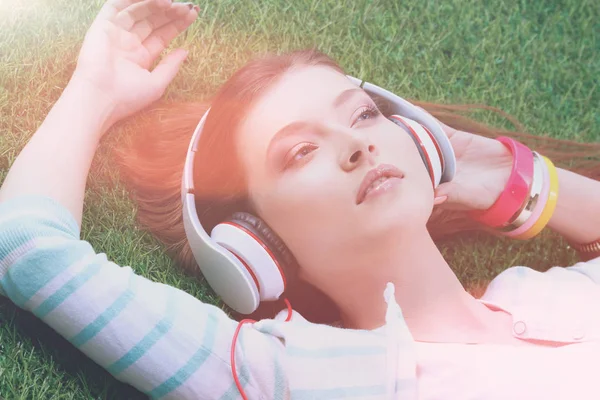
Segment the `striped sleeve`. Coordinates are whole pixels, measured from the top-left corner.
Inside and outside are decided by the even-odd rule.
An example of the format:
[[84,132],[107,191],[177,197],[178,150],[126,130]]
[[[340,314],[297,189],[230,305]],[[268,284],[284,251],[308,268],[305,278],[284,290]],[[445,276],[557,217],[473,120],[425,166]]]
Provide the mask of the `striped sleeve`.
[[[153,282],[134,273],[130,267],[121,267],[108,260],[104,253],[97,254],[89,243],[79,239],[79,226],[69,211],[50,197],[24,196],[0,203],[0,292],[20,307],[32,312],[118,379],[132,385],[152,398],[195,399],[236,399],[240,397],[232,377],[230,363],[231,340],[237,323],[217,307],[205,304],[187,293],[164,284]],[[236,363],[240,380],[249,398],[287,399],[289,392],[282,368],[284,351],[282,342],[271,335],[246,327],[236,350]]]

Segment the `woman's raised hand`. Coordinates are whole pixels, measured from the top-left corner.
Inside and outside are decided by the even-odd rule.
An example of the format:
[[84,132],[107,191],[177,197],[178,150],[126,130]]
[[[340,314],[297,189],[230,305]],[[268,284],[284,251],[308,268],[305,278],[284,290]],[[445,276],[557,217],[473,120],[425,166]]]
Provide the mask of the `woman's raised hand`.
[[440,184],[435,191],[435,197],[447,196],[447,200],[442,204],[442,208],[465,210],[484,210],[490,208],[498,198],[506,186],[512,167],[512,153],[499,141],[478,135],[456,130],[440,122],[450,141],[455,153],[457,164],[455,177],[451,182]]
[[150,67],[172,40],[189,27],[198,17],[199,8],[190,3],[174,3],[170,0],[108,0],[101,9],[85,36],[72,80],[84,80],[109,99],[113,106],[111,117],[112,124],[141,110],[161,97],[168,85],[174,78],[187,55],[187,51],[183,49],[171,50],[151,72]]

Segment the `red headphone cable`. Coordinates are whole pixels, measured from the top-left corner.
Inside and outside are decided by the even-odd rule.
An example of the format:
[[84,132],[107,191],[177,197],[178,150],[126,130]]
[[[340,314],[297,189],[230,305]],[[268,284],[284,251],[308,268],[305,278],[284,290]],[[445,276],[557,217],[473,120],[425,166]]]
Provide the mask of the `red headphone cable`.
[[[232,374],[237,387],[241,395],[243,400],[248,400],[244,391],[240,383],[238,378],[237,373],[235,366],[235,349],[237,338],[241,328],[244,323],[254,323],[258,321],[250,319],[245,319],[240,321],[237,327],[232,340],[231,361]],[[287,306],[288,314],[285,322],[290,321],[292,316],[292,308],[290,303],[287,298],[283,299]]]

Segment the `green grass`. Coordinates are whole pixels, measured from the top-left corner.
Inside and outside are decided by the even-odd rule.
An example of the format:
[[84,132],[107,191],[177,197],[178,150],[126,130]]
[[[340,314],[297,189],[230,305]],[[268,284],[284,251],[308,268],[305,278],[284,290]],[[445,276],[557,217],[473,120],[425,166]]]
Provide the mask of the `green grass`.
[[[189,59],[165,95],[170,98],[197,99],[212,93],[224,80],[254,54],[315,46],[335,57],[350,74],[368,79],[405,97],[446,103],[477,102],[495,106],[517,117],[531,133],[581,141],[599,141],[600,8],[595,0],[533,1],[406,0],[290,1],[221,0],[199,4],[203,7],[200,19],[173,46],[190,48]],[[46,115],[72,73],[83,36],[104,1],[100,0],[0,0],[0,180],[4,177],[11,163]],[[144,398],[138,392],[117,382],[42,323],[4,300],[0,302],[0,396],[9,399],[113,399]],[[95,249],[121,265],[130,265],[141,275],[176,286],[207,302],[218,304],[214,294],[200,283],[179,273],[158,243],[135,224],[135,205],[130,202],[111,162],[110,149],[122,140],[124,127],[113,132],[100,147],[89,181],[83,225],[83,238],[90,241]],[[558,236],[547,233],[527,244],[469,235],[441,247],[465,286],[488,281],[510,265],[527,265],[543,270],[553,265],[570,265],[577,259]],[[491,114],[477,114],[482,121],[510,129],[510,124]]]

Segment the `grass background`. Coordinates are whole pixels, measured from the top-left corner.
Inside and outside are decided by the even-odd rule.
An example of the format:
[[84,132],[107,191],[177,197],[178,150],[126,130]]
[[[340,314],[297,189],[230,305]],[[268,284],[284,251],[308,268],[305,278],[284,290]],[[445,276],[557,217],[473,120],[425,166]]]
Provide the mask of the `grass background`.
[[[518,118],[531,133],[581,141],[599,141],[600,7],[594,0],[541,0],[503,1],[449,0],[358,0],[336,1],[304,0],[226,0],[196,3],[203,7],[198,21],[172,45],[191,49],[188,61],[166,93],[166,98],[197,99],[211,94],[235,70],[254,54],[316,46],[336,58],[349,74],[370,80],[407,98],[450,103],[483,103],[500,108]],[[73,70],[82,39],[104,0],[0,0],[0,180],[58,97]],[[0,303],[0,395],[6,399],[134,399],[145,397],[115,380],[43,324],[3,299]],[[214,294],[204,286],[178,272],[159,244],[135,225],[135,205],[129,200],[111,160],[110,149],[124,140],[126,127],[110,134],[101,145],[89,178],[83,225],[83,238],[91,242],[95,249],[121,265],[130,265],[141,275],[176,286],[207,302],[218,304]],[[476,236],[465,236],[441,248],[466,286],[487,282],[510,265],[527,265],[543,271],[553,265],[572,265],[577,257],[557,235],[547,232],[527,244]],[[484,111],[476,116],[483,121],[510,129],[510,123]]]

